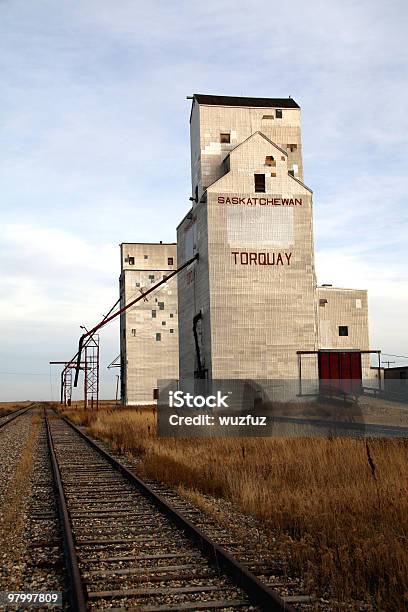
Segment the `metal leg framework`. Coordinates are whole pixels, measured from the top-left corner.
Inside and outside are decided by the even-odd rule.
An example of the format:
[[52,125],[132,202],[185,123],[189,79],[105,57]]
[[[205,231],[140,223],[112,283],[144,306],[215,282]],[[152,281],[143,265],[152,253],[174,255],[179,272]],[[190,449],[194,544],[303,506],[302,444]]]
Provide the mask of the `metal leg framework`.
[[63,395],[63,402],[65,406],[71,406],[72,392],[72,368],[68,368],[63,371],[62,375]]
[[98,410],[99,404],[99,334],[94,334],[88,341],[84,348],[85,357],[84,372],[84,407],[93,410]]
[[[80,370],[84,370],[84,407],[98,410],[99,398],[99,336],[96,332],[111,321],[136,304],[140,300],[146,300],[146,296],[178,274],[186,268],[199,260],[199,256],[197,252],[192,258],[186,261],[176,270],[170,273],[139,296],[120,308],[115,312],[113,312],[120,302],[121,298],[119,298],[110,310],[96,326],[89,330],[82,326],[80,327],[86,331],[79,339],[78,350],[74,357],[68,362],[61,362],[53,361],[49,364],[64,364],[64,368],[61,375],[61,402],[68,406],[71,402],[72,392],[72,374],[71,369],[75,367],[75,374],[73,385],[76,388]],[[120,367],[120,364],[116,364],[117,357],[108,367]],[[82,362],[82,355],[84,352],[84,359]]]
[[[98,410],[99,404],[99,334],[94,334],[86,343],[83,349],[84,357],[80,364],[79,369],[84,371],[84,407],[93,410]],[[62,364],[64,367],[61,373],[61,396],[60,400],[64,407],[71,406],[73,382],[73,371],[77,366],[77,362],[71,362],[53,361],[49,364]]]

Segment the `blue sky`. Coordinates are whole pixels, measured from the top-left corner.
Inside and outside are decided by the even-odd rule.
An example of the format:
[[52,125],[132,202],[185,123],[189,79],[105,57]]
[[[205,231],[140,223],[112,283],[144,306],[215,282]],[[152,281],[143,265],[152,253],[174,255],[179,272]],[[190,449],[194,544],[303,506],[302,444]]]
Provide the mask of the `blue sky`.
[[[197,93],[270,97],[292,96],[302,107],[305,183],[314,190],[317,281],[369,289],[371,347],[390,353],[408,355],[407,307],[408,147],[408,47],[406,40],[408,9],[405,0],[316,1],[256,6],[247,0],[192,2],[87,0],[83,2],[3,0],[0,4],[0,135],[0,221],[0,310],[0,400],[49,398],[58,395],[58,370],[49,371],[48,360],[69,358],[75,351],[81,324],[92,325],[117,301],[120,241],[175,241],[175,227],[188,208],[190,192],[189,141],[189,103],[185,96]],[[102,362],[108,364],[119,352],[117,327],[113,324],[102,334]],[[105,371],[102,387],[104,396],[114,395],[115,371]]]

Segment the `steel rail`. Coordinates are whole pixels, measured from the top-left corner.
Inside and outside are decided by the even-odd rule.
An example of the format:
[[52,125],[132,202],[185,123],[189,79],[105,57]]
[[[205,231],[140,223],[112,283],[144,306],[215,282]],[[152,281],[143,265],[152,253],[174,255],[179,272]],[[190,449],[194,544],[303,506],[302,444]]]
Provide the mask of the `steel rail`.
[[87,596],[81,576],[75,547],[70,518],[58,463],[55,452],[51,430],[46,409],[44,407],[44,413],[46,425],[48,445],[57,497],[60,520],[62,527],[64,546],[64,554],[66,567],[69,579],[69,597],[72,609],[76,612],[86,612],[87,608],[86,602]]
[[8,424],[20,416],[21,416],[33,408],[36,404],[34,403],[29,406],[29,407],[17,410],[15,414],[13,412],[9,419],[6,417],[10,415],[7,415],[3,417],[3,418],[7,419],[5,421],[0,423],[0,428],[1,428]]
[[232,578],[236,585],[242,588],[247,594],[252,602],[266,612],[295,612],[295,608],[283,600],[277,592],[267,586],[243,565],[223,548],[210,539],[207,535],[168,503],[165,499],[153,491],[150,487],[68,419],[65,416],[61,418],[94,449],[101,455],[147,498],[152,501],[159,511],[164,514],[186,534],[188,538],[196,544],[213,565],[221,569]]

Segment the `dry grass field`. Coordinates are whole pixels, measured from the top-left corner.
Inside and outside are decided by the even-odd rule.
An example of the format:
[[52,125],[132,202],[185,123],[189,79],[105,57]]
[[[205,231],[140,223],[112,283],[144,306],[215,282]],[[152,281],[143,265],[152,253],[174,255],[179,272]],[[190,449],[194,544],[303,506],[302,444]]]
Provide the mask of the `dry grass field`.
[[[112,410],[112,405],[105,405],[99,413],[89,413],[79,409],[66,413],[73,421],[86,425],[92,435],[104,440],[114,449],[141,457],[139,472],[143,475],[163,481],[197,500],[206,494],[230,500],[239,510],[259,518],[271,535],[271,554],[282,554],[287,560],[287,570],[301,574],[306,580],[311,591],[328,592],[342,601],[353,599],[365,600],[372,610],[403,610],[408,592],[408,440],[379,440],[325,439],[300,438],[296,439],[258,438],[224,439],[161,439],[156,437],[156,424],[154,410],[122,409]],[[212,511],[206,500],[206,511]]]
[[[24,505],[27,499],[27,492],[30,486],[30,475],[33,463],[33,454],[34,448],[39,431],[40,418],[37,416],[32,416],[31,429],[19,461],[16,466],[15,473],[9,484],[5,495],[6,503],[0,510],[0,550],[3,556],[7,555],[8,562],[14,564],[16,571],[10,578],[9,587],[16,581],[20,568],[19,562],[23,554],[22,547],[22,541],[24,526]],[[17,408],[21,408],[25,406],[18,405]],[[26,402],[27,405],[31,402]]]
[[27,407],[33,402],[27,401],[23,401],[19,402],[0,402],[0,417],[5,416],[16,410],[18,410],[25,407]]

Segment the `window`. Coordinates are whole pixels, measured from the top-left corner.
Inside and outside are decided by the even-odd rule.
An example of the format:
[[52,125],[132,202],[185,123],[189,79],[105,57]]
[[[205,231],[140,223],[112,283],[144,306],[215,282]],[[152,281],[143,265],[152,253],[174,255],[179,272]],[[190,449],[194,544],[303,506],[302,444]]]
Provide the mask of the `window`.
[[154,275],[149,275],[149,279],[152,281],[154,281],[154,277],[155,279]]
[[131,331],[132,336],[136,336],[136,329],[134,328],[132,328]]
[[263,115],[262,119],[265,120],[271,119],[272,121],[275,118],[274,115]]
[[140,282],[136,282],[136,287],[140,287]]
[[166,325],[166,321],[162,321],[162,325],[165,326]]
[[339,326],[339,336],[348,336],[348,326]]
[[171,266],[174,264],[174,261],[172,257],[169,257],[168,260],[168,265]]
[[276,109],[275,114],[275,115],[278,120],[279,117],[279,119],[283,118],[283,113],[282,109]]
[[154,390],[153,388],[153,399],[156,400],[157,400],[159,396],[158,389],[159,388],[155,388]]
[[170,330],[170,333],[174,333],[174,329],[170,328],[169,332]]
[[170,313],[169,317],[170,315],[170,318],[173,318],[174,317],[173,313]]
[[156,341],[161,341],[161,333],[156,333]]
[[273,156],[266,156],[265,161],[265,165],[270,166],[276,166],[276,163]]
[[297,150],[297,144],[287,144],[287,148],[292,152],[296,150]]
[[254,174],[255,186],[255,192],[265,192],[265,174]]
[[293,170],[289,170],[288,173],[290,176],[294,177],[294,170],[292,169]]
[[220,142],[225,144],[229,144],[230,142],[230,133],[221,133],[220,136]]
[[319,306],[324,307],[325,307],[325,306],[328,302],[328,300],[326,299],[319,299]]
[[144,259],[147,260],[148,259],[148,255],[144,255]]
[[160,310],[164,310],[164,302],[158,302],[159,311]]
[[129,265],[134,265],[135,263],[135,259],[134,257],[130,257],[129,255],[128,260]]
[[152,310],[152,318],[156,318],[156,310]]

